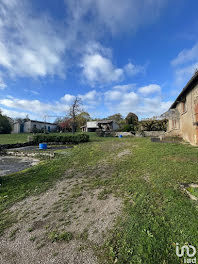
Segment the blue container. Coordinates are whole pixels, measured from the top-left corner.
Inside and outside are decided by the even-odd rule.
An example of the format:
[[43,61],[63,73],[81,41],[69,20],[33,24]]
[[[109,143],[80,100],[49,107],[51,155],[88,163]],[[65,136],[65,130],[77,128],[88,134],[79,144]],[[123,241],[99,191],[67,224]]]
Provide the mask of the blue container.
[[122,138],[123,136],[124,135],[119,135],[119,138]]
[[46,150],[47,148],[47,143],[40,143],[39,145],[39,149],[42,150]]

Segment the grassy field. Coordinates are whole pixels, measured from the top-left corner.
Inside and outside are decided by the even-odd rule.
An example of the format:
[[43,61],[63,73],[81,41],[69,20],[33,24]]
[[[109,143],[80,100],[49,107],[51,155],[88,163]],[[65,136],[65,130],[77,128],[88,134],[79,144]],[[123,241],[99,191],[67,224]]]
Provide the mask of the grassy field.
[[31,196],[37,197],[40,193],[44,193],[60,180],[64,180],[65,176],[64,172],[75,168],[70,177],[75,177],[76,172],[87,176],[80,182],[74,191],[75,195],[71,199],[77,198],[80,190],[93,190],[101,187],[103,191],[100,195],[100,199],[106,199],[110,193],[123,200],[124,208],[117,220],[116,225],[107,237],[103,245],[94,248],[96,254],[102,263],[112,263],[125,264],[132,263],[161,264],[184,263],[175,254],[176,243],[183,245],[187,243],[198,247],[198,204],[190,199],[180,187],[181,183],[198,183],[198,148],[183,144],[153,143],[147,138],[97,138],[92,133],[91,142],[78,145],[68,150],[62,158],[46,161],[26,171],[3,177],[3,184],[0,190],[0,229],[1,233],[15,222],[18,221],[16,215],[9,211],[10,207],[17,202]]
[[29,135],[32,135],[27,133],[26,133],[23,133],[19,134],[0,134],[0,144],[7,144],[22,143],[26,142]]

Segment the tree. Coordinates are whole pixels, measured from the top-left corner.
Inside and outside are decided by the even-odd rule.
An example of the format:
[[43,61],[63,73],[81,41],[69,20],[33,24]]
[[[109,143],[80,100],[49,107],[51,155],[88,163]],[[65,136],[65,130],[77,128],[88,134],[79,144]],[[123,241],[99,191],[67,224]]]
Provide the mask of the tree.
[[107,119],[116,121],[118,124],[121,123],[122,119],[123,121],[123,116],[119,113],[117,113],[113,115],[107,117]]
[[70,105],[69,116],[71,119],[72,133],[74,134],[76,130],[77,126],[77,116],[82,112],[81,105],[82,107],[82,103],[81,98],[77,97],[76,97],[73,102],[71,106]]
[[79,128],[80,127],[86,124],[87,121],[91,120],[91,118],[88,112],[83,112],[85,111],[81,112],[82,113],[78,114],[76,120],[77,118],[77,122]]
[[64,119],[58,124],[61,130],[62,131],[67,132],[71,132],[71,119],[70,118],[66,118]]
[[136,130],[138,126],[138,116],[136,114],[129,112],[131,113],[128,113],[127,117],[125,118],[127,125],[128,123],[131,127],[131,130]]
[[12,127],[10,123],[8,118],[0,113],[0,134],[7,134],[11,133],[12,129]]

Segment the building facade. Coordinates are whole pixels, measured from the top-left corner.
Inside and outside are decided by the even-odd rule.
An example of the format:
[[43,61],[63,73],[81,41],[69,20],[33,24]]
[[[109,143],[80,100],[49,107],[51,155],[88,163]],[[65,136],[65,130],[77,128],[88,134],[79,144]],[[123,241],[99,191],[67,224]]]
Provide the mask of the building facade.
[[198,145],[198,72],[195,73],[195,74],[187,84],[177,98],[170,108],[168,113],[168,129],[166,134],[169,136],[179,136],[193,145]]
[[57,125],[50,123],[42,122],[40,121],[29,120],[25,122],[15,122],[14,125],[13,129],[13,133],[31,133],[35,131],[39,131],[44,130],[48,132],[55,132],[57,129]]
[[99,121],[91,121],[87,122],[87,124],[81,127],[83,133],[84,132],[94,132],[98,129],[102,129],[104,131],[116,131],[119,127],[119,126],[116,121],[110,120],[103,120]]

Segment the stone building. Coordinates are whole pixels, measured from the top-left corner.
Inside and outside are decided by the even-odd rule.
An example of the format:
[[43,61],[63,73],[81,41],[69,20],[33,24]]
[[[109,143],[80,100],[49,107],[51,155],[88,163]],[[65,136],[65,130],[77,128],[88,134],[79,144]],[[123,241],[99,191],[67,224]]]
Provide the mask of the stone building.
[[168,129],[166,134],[169,136],[179,136],[193,145],[198,145],[198,72],[196,72],[186,85],[178,96],[174,103],[172,105],[167,113],[167,117],[169,121],[168,124]]
[[104,131],[116,131],[119,127],[119,126],[116,121],[110,120],[102,120],[98,121],[91,121],[87,122],[87,124],[81,127],[83,133],[84,132],[94,132],[98,129],[102,129]]
[[48,132],[55,132],[57,129],[57,125],[56,125],[52,123],[37,121],[33,120],[29,120],[24,122],[18,122],[20,121],[15,122],[13,128],[13,133],[31,133],[35,131],[39,131],[44,130]]

